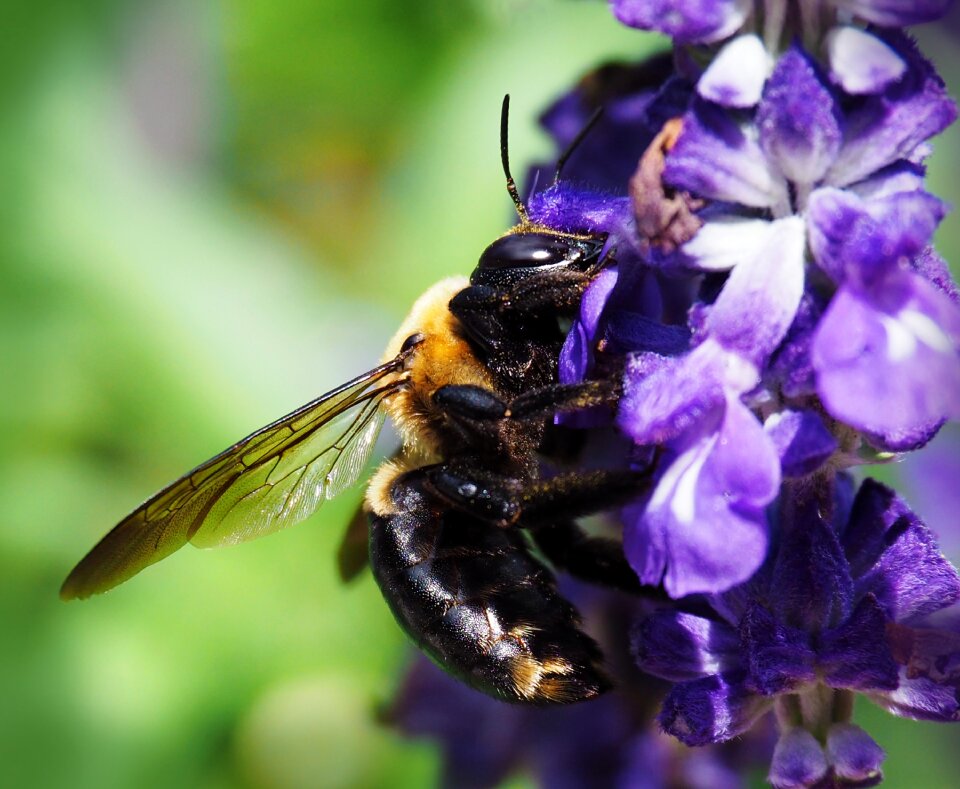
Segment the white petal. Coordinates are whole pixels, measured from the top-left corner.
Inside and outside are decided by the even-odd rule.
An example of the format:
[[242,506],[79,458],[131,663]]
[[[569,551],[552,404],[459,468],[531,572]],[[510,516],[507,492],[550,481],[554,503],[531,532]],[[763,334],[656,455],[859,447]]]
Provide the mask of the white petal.
[[737,37],[723,47],[698,82],[697,91],[704,98],[728,107],[745,108],[755,106],[760,100],[764,84],[772,69],[773,61],[758,36],[750,34]]
[[722,271],[731,269],[738,263],[756,256],[768,239],[772,223],[762,219],[748,219],[732,216],[724,216],[707,221],[694,237],[682,247],[684,253],[694,259],[694,264],[697,268],[708,271]]
[[831,28],[824,41],[832,79],[847,92],[855,95],[878,93],[905,74],[906,65],[900,56],[884,42],[871,34],[852,26],[843,26]]

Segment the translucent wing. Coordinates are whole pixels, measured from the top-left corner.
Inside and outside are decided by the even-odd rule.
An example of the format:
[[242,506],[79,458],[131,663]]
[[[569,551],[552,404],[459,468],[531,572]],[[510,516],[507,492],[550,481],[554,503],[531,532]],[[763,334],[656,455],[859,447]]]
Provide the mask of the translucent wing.
[[82,598],[108,590],[190,542],[203,548],[252,540],[308,517],[323,503],[354,483],[365,466],[384,419],[379,402],[401,384],[398,378],[382,381],[399,368],[395,360],[371,371],[258,430],[161,490],[114,527],[71,572],[61,588],[62,599]]

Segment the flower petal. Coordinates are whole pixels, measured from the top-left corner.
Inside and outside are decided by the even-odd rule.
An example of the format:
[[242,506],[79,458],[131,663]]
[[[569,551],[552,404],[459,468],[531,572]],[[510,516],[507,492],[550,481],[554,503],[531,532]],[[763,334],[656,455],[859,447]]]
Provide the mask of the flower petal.
[[667,158],[663,180],[674,186],[708,198],[740,204],[756,208],[765,208],[786,203],[788,198],[786,184],[781,176],[771,165],[757,141],[755,126],[741,126],[724,109],[701,100],[695,100],[694,109],[685,116],[683,131]]
[[815,656],[809,644],[809,633],[779,623],[766,607],[755,603],[746,613],[740,623],[740,634],[745,656],[749,666],[746,683],[751,690],[765,696],[771,696],[790,691],[798,685],[815,680],[814,662]]
[[754,257],[746,259],[734,268],[710,312],[705,325],[707,333],[725,348],[761,366],[780,343],[793,321],[803,293],[805,237],[804,222],[800,217],[791,217],[772,222],[765,244]]
[[841,186],[858,181],[900,159],[911,159],[926,140],[942,131],[956,119],[957,109],[932,65],[918,53],[915,45],[904,35],[888,33],[883,36],[898,52],[908,65],[908,70],[900,80],[892,84],[881,94],[865,98],[845,119],[844,144],[825,178],[829,184]]
[[592,361],[597,325],[606,302],[617,281],[618,273],[614,267],[601,271],[587,289],[581,301],[579,317],[574,323],[561,351],[559,366],[559,379],[561,383],[577,383],[584,380]]
[[898,685],[898,667],[886,642],[886,625],[889,619],[883,609],[871,594],[862,599],[847,621],[839,627],[822,632],[818,654],[818,666],[824,682],[833,688],[848,688],[862,691],[875,690],[895,690]]
[[960,576],[940,552],[934,536],[893,490],[871,479],[866,479],[856,497],[842,541],[855,578],[858,595],[874,594],[892,621],[902,622],[940,610],[960,599]]
[[949,268],[945,260],[931,247],[927,248],[911,261],[911,267],[919,274],[932,284],[955,304],[960,304],[960,291],[953,279]]
[[830,414],[854,427],[873,435],[885,446],[896,450],[918,445],[929,439],[933,429],[946,419],[960,416],[960,308],[920,276],[898,270],[870,293],[843,285],[830,303],[815,336],[811,353],[820,397]]
[[726,741],[748,730],[757,719],[770,708],[772,702],[750,692],[745,686],[741,675],[731,673],[716,675],[676,685],[665,698],[658,721],[664,731],[690,746],[697,746]]
[[808,184],[817,182],[829,168],[840,148],[842,137],[840,127],[838,106],[826,85],[815,62],[799,46],[794,46],[779,59],[766,85],[756,118],[760,133],[760,146],[791,182]]
[[948,609],[944,612],[947,616],[938,615],[924,618],[920,623],[927,626],[887,625],[887,640],[895,659],[904,669],[908,678],[915,679],[923,677],[943,686],[954,688],[960,693],[960,622],[940,621],[955,618],[960,611],[960,606],[954,606],[953,610]]
[[737,666],[739,642],[736,632],[724,623],[681,612],[659,611],[638,623],[631,636],[632,649],[638,665],[643,671],[671,681],[685,681],[718,673]]
[[881,27],[903,27],[933,21],[943,16],[950,4],[950,0],[833,0],[836,6]]
[[894,715],[913,719],[952,722],[960,721],[960,700],[957,689],[938,684],[925,677],[910,679],[902,669],[898,688],[893,691],[868,693],[871,700]]
[[633,225],[632,204],[629,198],[591,191],[576,186],[567,181],[560,181],[552,186],[531,196],[527,206],[531,220],[561,231],[574,232],[608,233],[617,238],[629,238],[633,235],[630,229]]
[[817,632],[840,623],[848,617],[853,606],[853,582],[848,564],[832,523],[828,520],[818,491],[811,491],[809,496],[802,496],[794,490],[794,500],[780,514],[780,541],[770,585],[770,604],[777,619],[790,626],[811,632]]
[[681,43],[713,42],[730,36],[743,24],[751,8],[750,0],[611,0],[611,7],[618,20],[627,25],[647,30],[655,30],[665,34]]
[[680,359],[667,359],[655,354],[641,354],[628,359],[624,382],[624,393],[620,401],[618,421],[622,429],[639,444],[657,444],[676,437],[700,424],[705,417],[724,402],[726,389],[743,393],[753,387],[758,380],[756,368],[736,355],[725,351],[714,342],[706,341]]
[[801,299],[794,321],[780,346],[772,358],[769,368],[770,377],[780,385],[785,395],[791,398],[815,394],[815,375],[810,358],[810,351],[815,331],[823,311],[817,295],[808,291]]
[[766,220],[727,215],[709,220],[702,226],[695,236],[681,248],[688,266],[706,271],[723,271],[732,269],[736,265],[759,255],[770,236],[772,223]]
[[833,81],[840,85],[846,92],[854,95],[878,93],[902,76],[906,69],[906,63],[889,45],[870,33],[854,26],[840,26],[832,28],[827,34],[824,43]]
[[608,352],[621,355],[638,352],[653,352],[663,356],[676,356],[688,351],[690,344],[690,331],[684,326],[665,325],[638,313],[615,309],[609,311],[604,332],[605,347]]
[[903,262],[915,258],[927,246],[937,226],[946,213],[946,207],[938,198],[923,191],[898,192],[868,201],[848,191],[831,188],[814,190],[808,205],[807,216],[811,250],[818,264],[838,283],[849,278],[861,283],[872,282]]
[[764,508],[776,496],[780,479],[778,458],[757,420],[735,395],[705,417],[672,447],[675,457],[665,460],[665,468],[645,507],[625,511],[624,553],[643,582],[653,585],[662,581],[670,597],[682,597],[692,593],[723,591],[749,578],[765,558],[768,538]]
[[697,91],[703,98],[728,107],[746,108],[754,106],[760,101],[764,83],[771,70],[773,62],[759,37],[754,34],[745,34],[737,37],[725,44],[715,57],[697,83]]
[[901,160],[884,168],[865,179],[857,182],[846,187],[846,191],[850,192],[865,200],[873,200],[883,198],[901,192],[918,192],[923,191],[925,174],[925,168],[921,165],[905,160]]
[[838,444],[817,413],[809,410],[795,411],[787,409],[770,416],[765,423],[764,427],[780,456],[782,469],[784,476],[793,477],[803,476],[816,470],[837,450]]
[[828,732],[826,746],[827,757],[836,774],[842,781],[861,786],[876,784],[882,777],[881,767],[886,755],[882,748],[861,728],[851,723],[838,723],[831,726]]
[[776,789],[800,789],[814,786],[826,776],[829,766],[821,745],[811,733],[802,728],[793,728],[781,736],[774,749],[768,780]]

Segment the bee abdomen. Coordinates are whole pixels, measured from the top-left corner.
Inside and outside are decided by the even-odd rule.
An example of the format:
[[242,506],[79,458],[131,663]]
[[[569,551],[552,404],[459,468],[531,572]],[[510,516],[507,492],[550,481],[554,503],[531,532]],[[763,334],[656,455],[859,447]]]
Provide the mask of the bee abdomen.
[[573,606],[558,594],[551,573],[528,552],[521,533],[500,529],[452,510],[438,511],[418,496],[403,495],[404,507],[398,512],[371,515],[371,568],[384,596],[401,626],[440,666],[477,689],[509,701],[544,703],[568,703],[592,698],[610,686],[600,667],[602,656],[596,644],[578,628],[578,616]]

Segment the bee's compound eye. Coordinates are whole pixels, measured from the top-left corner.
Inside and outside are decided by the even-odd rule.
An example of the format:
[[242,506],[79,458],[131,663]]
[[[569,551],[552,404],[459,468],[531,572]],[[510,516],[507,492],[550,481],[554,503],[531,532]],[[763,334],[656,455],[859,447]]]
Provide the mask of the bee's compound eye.
[[547,266],[564,262],[571,262],[582,255],[582,249],[561,236],[545,233],[516,233],[499,238],[487,247],[479,259],[478,269],[522,268]]
[[407,337],[403,343],[400,350],[401,355],[405,354],[424,340],[424,335],[418,332]]

